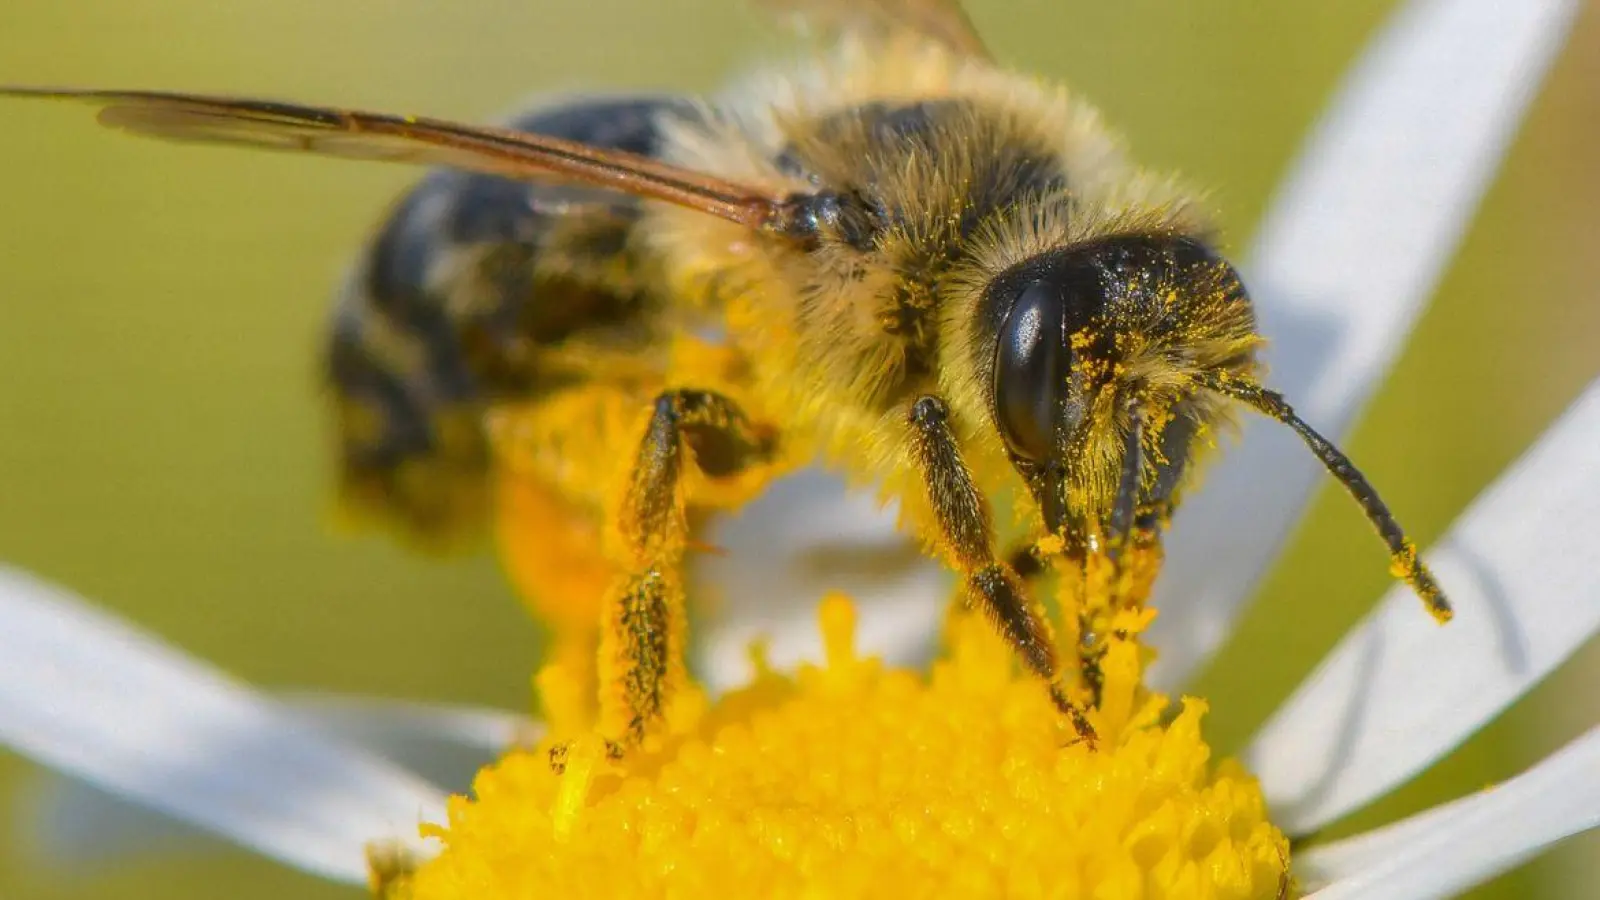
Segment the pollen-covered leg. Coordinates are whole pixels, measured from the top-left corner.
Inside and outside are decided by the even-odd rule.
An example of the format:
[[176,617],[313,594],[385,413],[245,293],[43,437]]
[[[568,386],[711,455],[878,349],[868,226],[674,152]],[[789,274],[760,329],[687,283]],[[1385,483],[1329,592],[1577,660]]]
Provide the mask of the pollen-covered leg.
[[597,714],[597,652],[602,609],[617,575],[617,565],[605,550],[605,504],[619,467],[615,449],[635,440],[639,412],[655,391],[596,379],[521,402],[497,404],[487,417],[486,429],[493,460],[494,528],[502,565],[518,596],[552,633],[544,661],[559,666],[577,685],[572,698],[586,728]]
[[1059,607],[1072,618],[1063,646],[1074,654],[1081,685],[1088,691],[1090,706],[1100,707],[1105,685],[1104,658],[1119,638],[1116,623],[1121,615],[1143,611],[1163,562],[1160,521],[1141,514],[1128,534],[1107,544],[1114,552],[1092,551],[1087,548],[1068,548],[1059,561],[1061,578],[1057,584]]
[[708,476],[730,476],[771,457],[774,442],[770,434],[754,426],[731,400],[710,391],[674,390],[658,396],[628,479],[616,525],[628,569],[613,587],[604,606],[599,660],[601,733],[617,751],[638,743],[653,722],[660,718],[673,695],[685,682],[685,619],[681,566],[687,531],[684,494],[685,450],[693,451],[692,461]]
[[1044,679],[1057,706],[1086,741],[1096,737],[1083,708],[1068,697],[1061,682],[1053,636],[1042,606],[1030,600],[1016,571],[994,558],[991,517],[986,501],[973,483],[948,422],[948,406],[937,397],[924,396],[911,405],[910,418],[918,464],[922,472],[929,500],[948,554],[963,576],[967,601],[981,608],[1002,636],[1011,644],[1026,666]]
[[600,642],[601,676],[600,731],[617,752],[640,741],[649,725],[661,716],[669,696],[685,682],[683,592],[675,574],[669,575],[658,569],[652,569],[625,579],[610,599]]
[[1129,409],[1131,424],[1125,437],[1122,464],[1106,533],[1068,549],[1068,557],[1077,563],[1079,591],[1066,608],[1077,610],[1076,658],[1080,677],[1090,695],[1090,705],[1101,706],[1105,684],[1104,660],[1115,637],[1113,623],[1121,611],[1141,609],[1158,572],[1161,558],[1159,511],[1149,504],[1142,477],[1146,467],[1144,445],[1145,415],[1140,408]]

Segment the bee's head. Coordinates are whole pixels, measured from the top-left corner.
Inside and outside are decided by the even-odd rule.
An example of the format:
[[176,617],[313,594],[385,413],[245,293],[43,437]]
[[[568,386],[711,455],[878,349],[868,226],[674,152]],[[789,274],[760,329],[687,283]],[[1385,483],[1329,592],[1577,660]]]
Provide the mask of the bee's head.
[[1126,533],[1137,518],[1166,515],[1202,432],[1225,412],[1225,400],[1200,386],[1211,378],[1254,380],[1257,339],[1252,308],[1235,271],[1197,238],[1159,233],[1112,236],[1045,252],[1009,267],[988,285],[982,306],[992,344],[979,350],[988,355],[993,419],[1011,460],[1037,502],[1049,532],[1079,542]]

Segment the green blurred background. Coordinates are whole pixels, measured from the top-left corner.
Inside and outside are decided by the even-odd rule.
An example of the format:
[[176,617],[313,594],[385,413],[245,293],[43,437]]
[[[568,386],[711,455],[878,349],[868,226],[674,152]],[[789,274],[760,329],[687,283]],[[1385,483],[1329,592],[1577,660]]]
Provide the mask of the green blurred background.
[[[314,376],[332,285],[389,198],[416,176],[403,168],[160,145],[98,132],[81,109],[5,103],[0,148],[0,557],[61,581],[254,683],[524,707],[539,639],[486,558],[444,563],[413,558],[381,541],[334,536],[326,526],[327,438]],[[473,0],[448,4],[421,0],[33,1],[0,8],[0,81],[166,88],[245,93],[481,119],[507,111],[531,92],[592,87],[706,90],[740,62],[786,44],[738,0]],[[1592,222],[1600,191],[1592,144],[1600,134],[1600,17],[1586,13],[1407,354],[1354,437],[1352,451],[1425,544],[1595,375],[1600,259]],[[1029,4],[974,0],[971,11],[997,52],[1020,67],[1066,79],[1098,102],[1143,159],[1211,186],[1234,247],[1243,246],[1298,142],[1339,75],[1392,5],[1378,0],[1323,4],[1121,2]],[[1234,748],[1384,588],[1387,574],[1354,507],[1325,495],[1228,653],[1204,680],[1219,745]],[[328,898],[355,895],[238,852],[148,859],[106,871],[68,871],[34,862],[15,823],[0,822],[0,898]],[[1592,647],[1455,757],[1352,824],[1370,824],[1508,777],[1596,720],[1600,654]],[[1478,892],[1475,897],[1591,896],[1600,844],[1591,835]],[[34,771],[0,752],[0,811]]]

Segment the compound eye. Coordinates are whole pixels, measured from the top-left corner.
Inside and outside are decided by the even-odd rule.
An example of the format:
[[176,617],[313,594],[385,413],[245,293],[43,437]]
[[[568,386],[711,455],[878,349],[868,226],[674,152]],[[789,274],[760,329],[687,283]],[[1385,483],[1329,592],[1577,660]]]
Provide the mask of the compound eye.
[[1033,462],[1042,462],[1050,456],[1067,391],[1072,356],[1065,328],[1065,301],[1059,287],[1039,280],[1023,288],[1001,328],[996,353],[994,385],[997,420],[1002,435],[1013,454]]

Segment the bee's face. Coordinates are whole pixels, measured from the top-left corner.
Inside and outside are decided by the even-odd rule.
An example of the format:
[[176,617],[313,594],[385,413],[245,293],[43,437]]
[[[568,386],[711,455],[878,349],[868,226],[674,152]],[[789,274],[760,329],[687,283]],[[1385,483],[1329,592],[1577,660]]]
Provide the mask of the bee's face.
[[1080,538],[1111,533],[1121,491],[1142,510],[1166,508],[1183,474],[1199,431],[1223,411],[1218,401],[1195,390],[1195,377],[1208,373],[1246,373],[1253,367],[1254,323],[1248,300],[1234,270],[1193,237],[1135,233],[1043,253],[1010,268],[991,283],[982,303],[993,343],[989,358],[992,418],[1014,467],[1028,486],[1051,534]]

